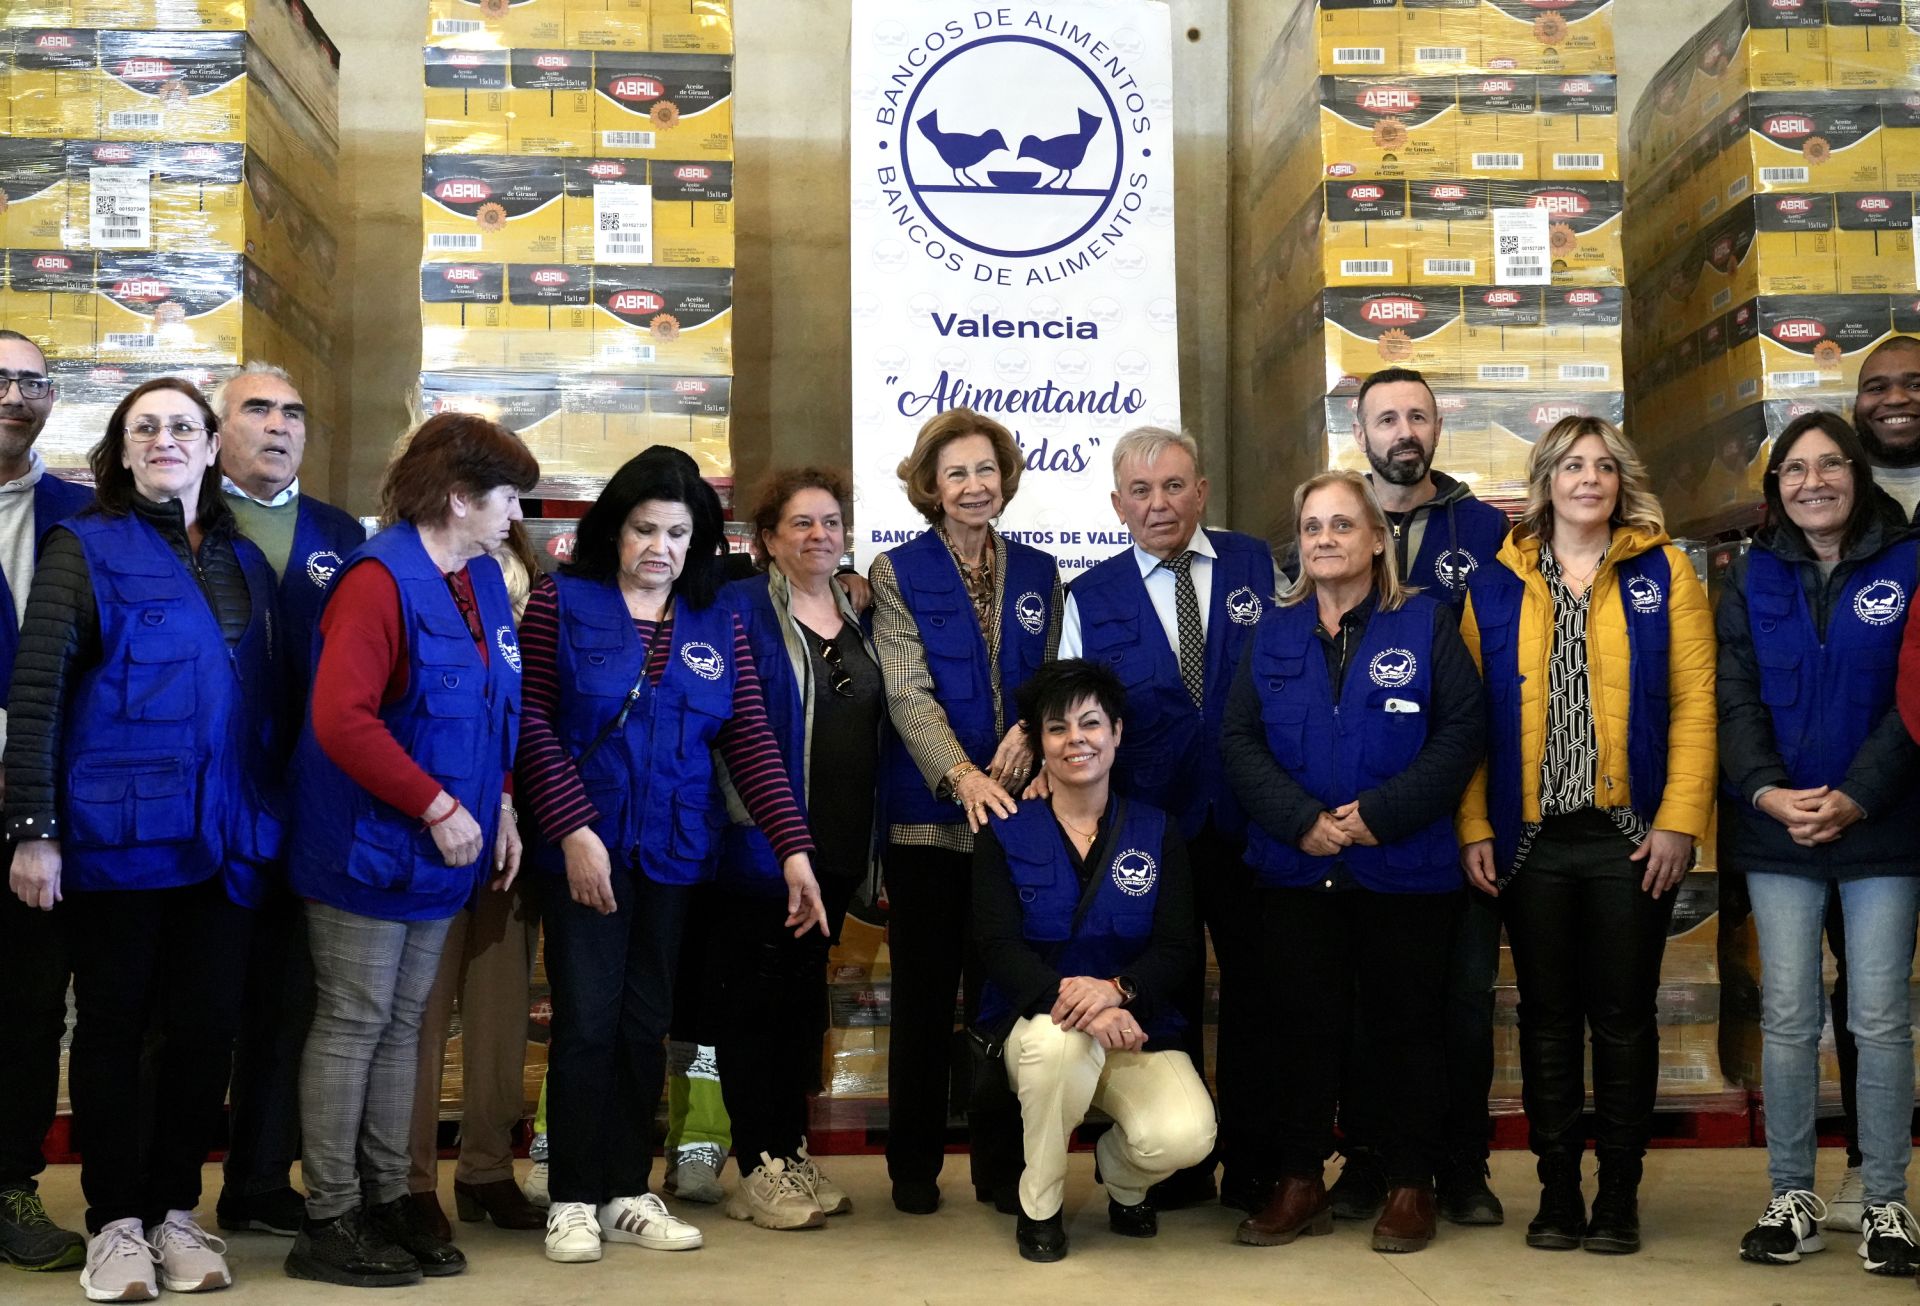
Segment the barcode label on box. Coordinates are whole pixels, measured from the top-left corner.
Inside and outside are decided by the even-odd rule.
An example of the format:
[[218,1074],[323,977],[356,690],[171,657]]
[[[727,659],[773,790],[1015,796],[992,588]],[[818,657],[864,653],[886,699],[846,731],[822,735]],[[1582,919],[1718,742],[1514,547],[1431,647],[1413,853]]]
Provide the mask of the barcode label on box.
[[594,244],[594,262],[610,264],[647,264],[652,262],[652,186],[621,183],[595,183],[594,188],[595,221]]
[[1553,158],[1553,167],[1559,171],[1598,171],[1605,167],[1605,155],[1598,153],[1554,153]]
[[1736,200],[1742,197],[1748,192],[1750,185],[1750,179],[1743,174],[1728,185],[1727,190],[1727,196],[1729,200]]
[[649,365],[656,362],[657,351],[655,345],[621,341],[609,342],[602,348],[600,360],[601,364],[626,365]]
[[1789,167],[1761,167],[1760,172],[1760,179],[1763,184],[1804,184],[1810,179],[1810,171],[1807,167],[1791,166]]
[[1605,382],[1610,379],[1611,371],[1610,366],[1605,364],[1580,363],[1578,364],[1561,364],[1558,369],[1558,378],[1563,381],[1594,381]]
[[1386,53],[1384,47],[1336,47],[1333,52],[1333,62],[1337,65],[1351,64],[1384,65],[1386,61]]
[[113,131],[133,131],[158,130],[164,126],[164,116],[160,111],[110,111],[108,115],[108,128]]
[[159,341],[157,335],[149,333],[106,333],[103,343],[110,349],[141,350],[155,349],[159,347]]
[[482,236],[477,233],[428,233],[428,247],[430,251],[474,252],[482,248]]
[[612,149],[633,149],[652,150],[655,145],[656,133],[649,131],[635,131],[615,130],[601,132],[603,148]]
[[1470,278],[1475,275],[1476,261],[1471,259],[1426,259],[1423,263],[1424,274],[1428,276],[1461,276]]
[[1484,382],[1525,382],[1531,378],[1531,367],[1525,364],[1483,364],[1478,367],[1478,379]]
[[1549,214],[1545,208],[1498,208],[1493,210],[1495,249],[1495,283],[1502,286],[1551,284]]
[[1670,1065],[1659,1068],[1660,1078],[1668,1080],[1694,1082],[1705,1082],[1709,1076],[1709,1067],[1688,1065],[1682,1066]]
[[88,170],[89,199],[88,238],[93,247],[100,249],[146,249],[152,244],[150,175],[143,168],[123,167],[97,167]]
[[1759,383],[1756,378],[1748,377],[1738,382],[1736,389],[1736,397],[1740,402],[1745,403],[1757,398],[1759,393]]
[[1460,63],[1465,62],[1467,54],[1465,47],[1451,46],[1449,47],[1417,47],[1415,51],[1415,61],[1421,63]]
[[1474,152],[1472,156],[1472,170],[1477,171],[1499,171],[1520,170],[1525,164],[1524,156],[1518,153],[1500,152]]
[[1723,311],[1730,306],[1732,295],[1731,289],[1723,288],[1715,293],[1711,302],[1711,311],[1718,312]]
[[1342,259],[1340,265],[1340,272],[1343,277],[1388,277],[1393,275],[1394,269],[1392,259]]
[[1785,389],[1810,388],[1819,384],[1821,374],[1816,370],[1794,370],[1796,371],[1772,372],[1767,374],[1768,384],[1773,387]]
[[433,36],[457,36],[473,34],[482,30],[484,25],[480,20],[442,19],[433,20],[432,31]]

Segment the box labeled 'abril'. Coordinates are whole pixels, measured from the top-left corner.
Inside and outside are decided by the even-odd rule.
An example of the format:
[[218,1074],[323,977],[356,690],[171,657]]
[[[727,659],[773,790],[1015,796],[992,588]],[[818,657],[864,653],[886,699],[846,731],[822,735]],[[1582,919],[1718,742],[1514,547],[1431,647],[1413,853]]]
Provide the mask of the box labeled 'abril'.
[[1902,0],[1826,0],[1829,84],[1837,88],[1895,88],[1907,83],[1911,37],[1903,13]]
[[1609,391],[1621,388],[1621,370],[1624,293],[1620,287],[1587,286],[1563,287],[1548,287],[1543,291],[1545,327],[1542,348],[1542,363],[1545,385],[1555,393],[1569,389]]
[[507,279],[507,333],[505,365],[511,368],[553,371],[583,370],[591,365],[593,357],[594,307],[592,289],[594,271],[591,267],[553,263],[509,265]]
[[1371,75],[1399,71],[1398,50],[1402,13],[1395,0],[1320,0],[1316,14],[1316,33],[1319,69],[1326,74]]
[[1412,74],[1437,75],[1470,71],[1482,65],[1480,0],[1404,0],[1399,45],[1401,71]]
[[0,202],[0,244],[14,249],[62,249],[75,243],[68,221],[70,190],[64,143],[53,139],[0,137]]
[[430,260],[539,262],[561,258],[564,160],[538,157],[470,155],[429,156],[423,159],[422,201],[426,259]]
[[1420,180],[1409,184],[1408,280],[1415,285],[1472,285],[1492,278],[1492,225],[1488,182],[1471,179]]
[[242,32],[173,32],[105,31],[99,33],[100,136],[104,139],[145,140],[244,141],[246,122],[246,34]]
[[1882,122],[1882,148],[1885,176],[1884,185],[1895,189],[1920,190],[1920,89],[1882,91],[1879,96]]
[[93,137],[99,134],[99,103],[97,33],[87,29],[65,28],[22,29],[13,33],[9,85],[11,113],[9,134],[14,137],[61,138]]
[[508,110],[510,153],[531,155],[580,156],[595,153],[595,98],[593,88],[593,55],[581,50],[536,49],[510,51]]
[[1824,0],[1749,0],[1743,19],[1746,61],[1728,58],[1716,69],[1709,64],[1706,70],[1716,75],[1718,97],[1702,104],[1709,113],[1737,99],[1746,89],[1777,90],[1819,89],[1828,85],[1828,51],[1831,35],[1826,25]]
[[1324,188],[1324,220],[1322,226],[1322,264],[1328,285],[1389,285],[1406,283],[1407,185],[1403,180],[1328,181]]
[[677,447],[695,459],[705,476],[732,475],[729,439],[731,376],[662,376],[649,378],[650,439]]
[[102,362],[236,364],[242,362],[242,257],[238,254],[101,254],[97,276],[96,317],[97,356]]
[[429,47],[424,50],[425,104],[425,148],[427,153],[501,154],[509,151],[509,93],[508,52]]
[[1833,197],[1837,218],[1836,262],[1839,294],[1902,293],[1916,290],[1913,236],[1914,198],[1908,191],[1841,192]]
[[649,166],[653,205],[653,262],[663,266],[704,267],[731,267],[736,264],[733,189],[733,163],[717,161],[654,161]]
[[95,255],[89,251],[16,249],[6,252],[6,284],[0,295],[0,324],[32,337],[49,360],[89,359],[95,352]]
[[594,71],[597,153],[616,156],[644,156],[702,160],[730,160],[733,152],[732,99],[732,60],[721,56],[604,52],[596,54]]
[[1835,191],[1879,188],[1886,183],[1881,144],[1881,108],[1878,96],[1857,91],[1756,93],[1749,98],[1748,111],[1752,157],[1760,191],[1795,190]]
[[1890,334],[1890,309],[1887,295],[1788,296],[1763,298],[1759,302],[1759,344],[1768,397],[1779,397],[1797,390],[1816,388],[1849,391],[1856,386],[1859,368],[1866,354]]
[[1508,73],[1482,73],[1459,77],[1456,83],[1459,108],[1457,153],[1463,175],[1496,178],[1528,178],[1540,176],[1540,140],[1535,77]]
[[1539,177],[1552,180],[1620,181],[1617,78],[1604,74],[1573,74],[1538,78]]
[[1350,177],[1423,178],[1458,175],[1457,98],[1453,78],[1362,78],[1330,77],[1321,79],[1320,102],[1321,150],[1327,177],[1337,179]]
[[594,273],[595,320],[594,345],[596,366],[602,368],[645,367],[706,374],[732,373],[731,329],[733,282],[732,270],[632,267],[598,267]]
[[1552,276],[1555,284],[1619,285],[1624,282],[1621,236],[1624,188],[1617,182],[1492,182],[1490,203],[1493,209],[1543,209],[1547,212]]
[[1744,295],[1734,294],[1722,308],[1751,295],[1822,295],[1838,293],[1834,196],[1822,194],[1771,193],[1755,197],[1752,207],[1755,236],[1752,249],[1753,282]]
[[1443,380],[1454,381],[1460,378],[1462,323],[1461,291],[1456,287],[1401,287],[1385,289],[1343,288],[1323,291],[1324,344],[1326,360],[1326,391],[1351,389],[1373,372],[1389,366],[1409,367]]
[[1616,65],[1612,0],[1486,0],[1481,9],[1482,60],[1490,69],[1556,74],[1572,72],[1614,72]]
[[528,46],[555,46],[565,43],[565,0],[428,0],[428,44],[478,48],[501,49]]
[[421,275],[422,368],[429,371],[498,368],[504,363],[506,319],[505,270],[501,264],[449,262],[423,264]]
[[1541,385],[1544,320],[1541,288],[1532,286],[1472,286],[1462,291],[1464,318],[1461,371],[1464,382],[1479,389],[1532,389]]

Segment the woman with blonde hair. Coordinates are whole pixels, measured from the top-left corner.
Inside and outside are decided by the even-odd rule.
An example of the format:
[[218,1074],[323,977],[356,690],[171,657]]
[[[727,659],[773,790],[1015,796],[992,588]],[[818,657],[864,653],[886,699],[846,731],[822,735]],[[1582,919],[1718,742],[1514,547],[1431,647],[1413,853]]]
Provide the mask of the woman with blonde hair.
[[1375,1251],[1417,1252],[1436,1236],[1433,1180],[1442,1144],[1441,1101],[1427,1089],[1441,1072],[1444,980],[1463,889],[1453,822],[1461,791],[1483,755],[1484,691],[1447,605],[1407,589],[1398,574],[1385,515],[1369,483],[1355,472],[1326,472],[1299,486],[1294,503],[1301,574],[1261,622],[1228,697],[1223,742],[1225,771],[1250,819],[1247,858],[1260,888],[1270,1034],[1261,1068],[1274,1104],[1257,1152],[1273,1194],[1237,1231],[1240,1242],[1273,1246],[1332,1230],[1332,1208],[1321,1174],[1334,1145],[1335,1108],[1342,1090],[1342,1060],[1356,1022],[1369,1030],[1359,1065],[1348,1067],[1346,1090],[1367,1095],[1389,1181],[1389,1196],[1371,1239]]
[[[1528,506],[1493,565],[1475,576],[1461,632],[1482,665],[1491,705],[1487,763],[1469,787],[1458,821],[1465,868],[1475,890],[1500,896],[1519,981],[1523,1098],[1543,1191],[1529,1246],[1627,1254],[1639,1249],[1637,1192],[1655,1097],[1658,1045],[1655,997],[1674,893],[1708,824],[1715,781],[1715,637],[1704,589],[1685,555],[1672,546],[1640,456],[1615,426],[1598,418],[1570,416],[1537,443],[1530,460]],[[1581,1191],[1584,1026],[1591,1031],[1599,1188],[1589,1219]]]
[[[921,1215],[936,1211],[948,1112],[954,997],[967,957],[973,837],[991,815],[1012,816],[1032,760],[1014,703],[1019,687],[1058,650],[1063,587],[1054,557],[1002,535],[992,525],[1018,490],[1023,465],[1020,450],[1006,426],[961,407],[928,420],[897,469],[907,497],[930,525],[924,534],[879,556],[873,563],[874,637],[895,735],[881,763],[888,841],[883,861],[889,905],[893,985],[890,1029],[888,1166],[896,1209]],[[977,1141],[973,1155],[976,1196],[987,1199],[1006,1175],[990,1174]]]

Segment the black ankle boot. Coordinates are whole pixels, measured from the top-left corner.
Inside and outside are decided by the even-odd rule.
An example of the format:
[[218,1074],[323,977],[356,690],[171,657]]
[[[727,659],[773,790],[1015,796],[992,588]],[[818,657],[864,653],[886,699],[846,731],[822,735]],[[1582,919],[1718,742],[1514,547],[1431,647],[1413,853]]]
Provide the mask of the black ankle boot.
[[430,1228],[425,1214],[409,1195],[367,1209],[367,1222],[371,1230],[408,1252],[417,1262],[426,1277],[441,1277],[459,1274],[466,1268],[466,1259],[461,1251]]
[[333,1219],[304,1221],[283,1268],[289,1277],[352,1287],[395,1286],[420,1282],[423,1268],[411,1254],[367,1227],[365,1211],[354,1210]]
[[1642,1173],[1642,1163],[1639,1157],[1616,1157],[1603,1155],[1600,1164],[1597,1193],[1583,1243],[1586,1251],[1604,1254],[1631,1254],[1640,1250],[1640,1230],[1637,1205],[1637,1192]]
[[1536,1249],[1569,1250],[1579,1247],[1587,1228],[1586,1211],[1580,1184],[1579,1158],[1558,1155],[1540,1158],[1537,1168],[1542,1190],[1538,1214],[1529,1224],[1526,1236],[1527,1245]]

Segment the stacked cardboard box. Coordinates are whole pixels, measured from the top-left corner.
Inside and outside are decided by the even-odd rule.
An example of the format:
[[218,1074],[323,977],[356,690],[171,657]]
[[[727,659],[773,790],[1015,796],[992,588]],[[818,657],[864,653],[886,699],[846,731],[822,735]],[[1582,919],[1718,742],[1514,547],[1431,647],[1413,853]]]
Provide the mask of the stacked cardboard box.
[[301,4],[283,0],[22,0],[0,18],[0,322],[44,343],[62,395],[39,446],[52,466],[77,469],[126,389],[152,376],[176,373],[209,384],[252,358],[288,369],[309,403],[315,438],[326,439],[334,414],[333,292],[338,270],[338,53]]
[[1517,499],[1531,442],[1571,412],[1621,417],[1622,211],[1610,3],[1541,9],[1522,3],[1301,1],[1269,54],[1257,113],[1270,122],[1275,142],[1254,169],[1253,260],[1267,291],[1270,343],[1259,359],[1274,389],[1315,396],[1301,420],[1334,465],[1365,467],[1353,438],[1353,393],[1368,373],[1396,363],[1426,372],[1446,409],[1438,465],[1490,500]]
[[1626,153],[1634,219],[1628,230],[1632,396],[1638,437],[1653,463],[1671,522],[1683,527],[1731,525],[1759,503],[1765,444],[1792,418],[1814,407],[1847,409],[1864,355],[1890,334],[1920,329],[1913,240],[1914,190],[1920,186],[1920,80],[1909,61],[1917,53],[1897,0],[1734,0],[1660,69],[1633,116]]
[[480,411],[512,425],[540,458],[547,494],[588,498],[623,461],[651,443],[680,444],[715,478],[728,478],[734,240],[731,22],[729,0],[527,0],[514,4],[432,0],[424,60],[426,130],[422,172],[422,411]]

